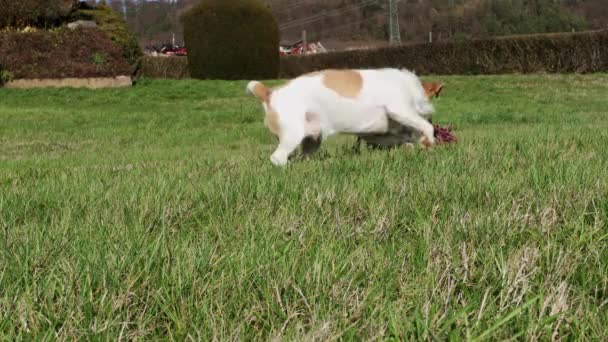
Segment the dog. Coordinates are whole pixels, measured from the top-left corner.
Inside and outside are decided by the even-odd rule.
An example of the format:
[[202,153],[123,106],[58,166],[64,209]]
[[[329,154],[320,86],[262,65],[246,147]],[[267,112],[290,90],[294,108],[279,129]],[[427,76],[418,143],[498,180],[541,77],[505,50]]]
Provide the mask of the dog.
[[400,126],[410,127],[421,134],[419,141],[426,149],[433,146],[435,142],[433,125],[426,119],[434,112],[434,108],[421,81],[415,74],[406,69],[385,68],[383,69],[329,69],[302,75],[289,81],[285,85],[271,89],[258,81],[249,81],[246,88],[247,93],[257,98],[261,103],[265,112],[264,124],[279,142],[270,159],[274,165],[283,166],[287,164],[289,155],[301,144],[305,153],[312,153],[322,141],[335,134],[374,135],[390,133],[390,121],[396,122]]

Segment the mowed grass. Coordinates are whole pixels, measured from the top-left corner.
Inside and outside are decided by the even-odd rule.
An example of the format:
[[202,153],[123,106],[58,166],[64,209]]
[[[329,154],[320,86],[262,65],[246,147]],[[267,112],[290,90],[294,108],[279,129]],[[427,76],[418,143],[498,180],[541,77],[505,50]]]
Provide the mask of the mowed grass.
[[272,167],[269,159],[276,142],[263,126],[262,106],[245,94],[245,82],[161,81],[144,80],[129,90],[0,90],[0,332],[3,340],[25,339],[324,340],[461,340],[548,339],[600,340],[608,337],[608,74],[523,76],[431,77],[447,82],[442,97],[436,100],[436,123],[453,124],[460,143],[426,151],[406,148],[387,151],[353,150],[354,137],[332,137],[312,159],[294,158],[287,168]]

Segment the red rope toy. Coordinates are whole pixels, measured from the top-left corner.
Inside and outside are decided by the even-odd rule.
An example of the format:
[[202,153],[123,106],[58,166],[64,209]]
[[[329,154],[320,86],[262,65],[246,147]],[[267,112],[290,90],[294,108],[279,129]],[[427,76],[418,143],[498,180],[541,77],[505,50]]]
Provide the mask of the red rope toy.
[[434,125],[434,136],[438,144],[439,143],[445,143],[449,144],[452,143],[456,143],[458,140],[456,136],[455,136],[453,132],[453,128],[450,126],[440,127],[439,125],[435,124]]

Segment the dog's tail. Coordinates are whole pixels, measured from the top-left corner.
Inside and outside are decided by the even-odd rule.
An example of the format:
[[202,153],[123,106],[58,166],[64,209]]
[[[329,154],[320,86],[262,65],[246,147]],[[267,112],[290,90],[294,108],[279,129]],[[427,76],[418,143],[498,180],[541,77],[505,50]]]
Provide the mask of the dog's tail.
[[247,86],[247,93],[255,97],[262,102],[266,102],[270,99],[271,89],[266,86],[260,82],[258,81],[250,81]]

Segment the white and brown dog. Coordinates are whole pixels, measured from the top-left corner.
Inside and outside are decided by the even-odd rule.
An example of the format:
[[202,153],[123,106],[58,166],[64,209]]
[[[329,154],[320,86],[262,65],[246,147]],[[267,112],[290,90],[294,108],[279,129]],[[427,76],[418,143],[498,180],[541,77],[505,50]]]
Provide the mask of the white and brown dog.
[[407,70],[387,69],[327,70],[306,74],[291,80],[282,86],[272,89],[257,81],[250,81],[247,86],[247,92],[261,101],[266,114],[265,125],[279,140],[279,145],[270,157],[274,165],[287,165],[289,155],[306,139],[322,140],[337,133],[364,136],[389,133],[390,123],[392,121],[421,133],[420,142],[427,148],[435,143],[433,126],[428,120],[434,109],[427,91],[417,76]]

